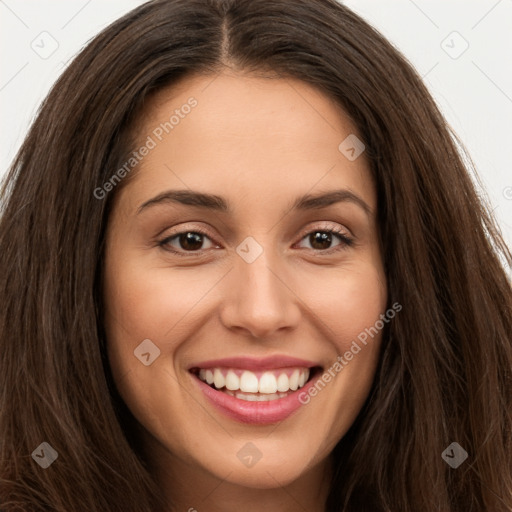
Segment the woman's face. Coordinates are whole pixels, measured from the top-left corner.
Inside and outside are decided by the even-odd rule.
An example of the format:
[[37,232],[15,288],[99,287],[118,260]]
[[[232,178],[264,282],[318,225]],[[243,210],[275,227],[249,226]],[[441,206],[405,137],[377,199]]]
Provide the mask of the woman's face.
[[381,331],[361,343],[357,337],[377,323],[386,306],[386,284],[378,241],[376,218],[376,193],[365,156],[354,142],[355,127],[332,101],[307,84],[291,79],[269,79],[224,73],[217,76],[192,76],[151,99],[139,126],[140,146],[136,176],[118,193],[108,227],[104,287],[109,358],[119,392],[140,425],[144,444],[154,463],[177,479],[184,473],[259,489],[289,484],[325,464],[332,449],[354,421],[368,394],[377,365]]

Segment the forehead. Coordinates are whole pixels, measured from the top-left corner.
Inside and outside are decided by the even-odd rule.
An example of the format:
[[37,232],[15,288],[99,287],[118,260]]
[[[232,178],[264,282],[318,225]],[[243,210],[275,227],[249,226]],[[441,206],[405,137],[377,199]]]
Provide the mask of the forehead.
[[[167,88],[160,91],[146,103],[139,126],[143,135],[154,132],[162,123],[171,122],[171,132],[162,134],[171,144],[173,138],[177,141],[181,137],[200,139],[216,137],[216,142],[231,144],[235,138],[241,145],[255,147],[259,144],[276,142],[272,146],[283,151],[290,150],[300,151],[298,147],[290,146],[301,140],[309,142],[308,146],[313,146],[330,135],[326,143],[332,142],[331,138],[337,141],[343,133],[356,133],[356,128],[343,110],[335,101],[307,83],[293,78],[266,78],[230,72],[215,75],[192,75]],[[192,109],[186,106],[192,101],[197,104]]]
[[152,148],[138,166],[136,179],[137,189],[145,195],[158,192],[165,188],[188,188],[226,195],[235,192],[239,197],[258,196],[273,196],[276,200],[313,189],[344,186],[358,191],[372,207],[375,199],[368,164],[363,154],[352,162],[340,149],[340,144],[348,137],[357,136],[356,128],[338,104],[315,88],[299,80],[288,78],[265,78],[228,72],[216,75],[192,75],[161,91],[148,101],[138,124],[138,139],[141,146],[150,139]]

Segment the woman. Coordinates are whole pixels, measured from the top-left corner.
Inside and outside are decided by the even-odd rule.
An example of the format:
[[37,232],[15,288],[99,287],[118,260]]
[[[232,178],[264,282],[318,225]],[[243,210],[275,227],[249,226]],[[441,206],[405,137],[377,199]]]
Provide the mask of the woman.
[[2,510],[111,511],[231,510],[384,511],[503,511],[512,509],[511,427],[512,293],[500,256],[510,265],[512,259],[485,205],[480,202],[449,128],[412,67],[371,27],[345,7],[333,1],[156,0],[138,8],[100,33],[68,67],[47,98],[5,182],[0,235],[2,304],[1,319],[0,505]]

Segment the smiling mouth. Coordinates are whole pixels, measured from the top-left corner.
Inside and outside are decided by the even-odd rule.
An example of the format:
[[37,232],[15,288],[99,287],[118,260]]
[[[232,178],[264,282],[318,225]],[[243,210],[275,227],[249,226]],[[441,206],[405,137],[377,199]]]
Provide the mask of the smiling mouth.
[[263,402],[278,400],[287,397],[304,386],[321,369],[317,367],[290,367],[260,371],[251,371],[246,369],[217,367],[210,368],[194,368],[190,370],[197,378],[215,390],[244,401]]

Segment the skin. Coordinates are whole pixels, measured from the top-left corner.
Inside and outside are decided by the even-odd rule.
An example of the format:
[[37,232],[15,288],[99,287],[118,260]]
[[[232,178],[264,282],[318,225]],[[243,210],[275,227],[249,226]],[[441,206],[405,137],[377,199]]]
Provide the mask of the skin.
[[[283,422],[261,426],[242,424],[222,414],[208,403],[187,368],[194,362],[233,356],[291,355],[316,362],[327,370],[364,329],[374,325],[386,308],[387,289],[377,234],[376,192],[364,154],[350,162],[337,148],[349,134],[358,134],[347,116],[332,100],[303,82],[291,79],[255,77],[227,70],[216,76],[189,76],[151,99],[138,126],[141,143],[192,96],[199,102],[141,161],[134,176],[117,194],[107,231],[104,291],[109,360],[120,394],[137,420],[141,440],[151,468],[177,510],[218,511],[322,511],[328,491],[332,449],[354,421],[368,395],[378,363],[380,331],[323,390]],[[169,189],[198,191],[222,196],[230,206],[231,212],[212,211],[201,207],[168,202],[138,210],[142,204]],[[323,208],[304,211],[289,210],[297,196],[348,188],[369,206],[369,213],[352,201],[342,201]],[[202,229],[208,233],[198,251],[187,251],[176,237],[163,248],[158,242],[178,233]],[[355,242],[347,247],[336,237],[319,249],[308,233],[336,228]],[[235,250],[248,235],[254,238],[264,251],[253,263],[247,263]],[[160,356],[147,367],[134,356],[134,349],[147,338],[159,348]],[[262,453],[262,458],[250,468],[242,464],[236,453],[249,441]],[[169,251],[173,248],[185,254],[184,258]]]

